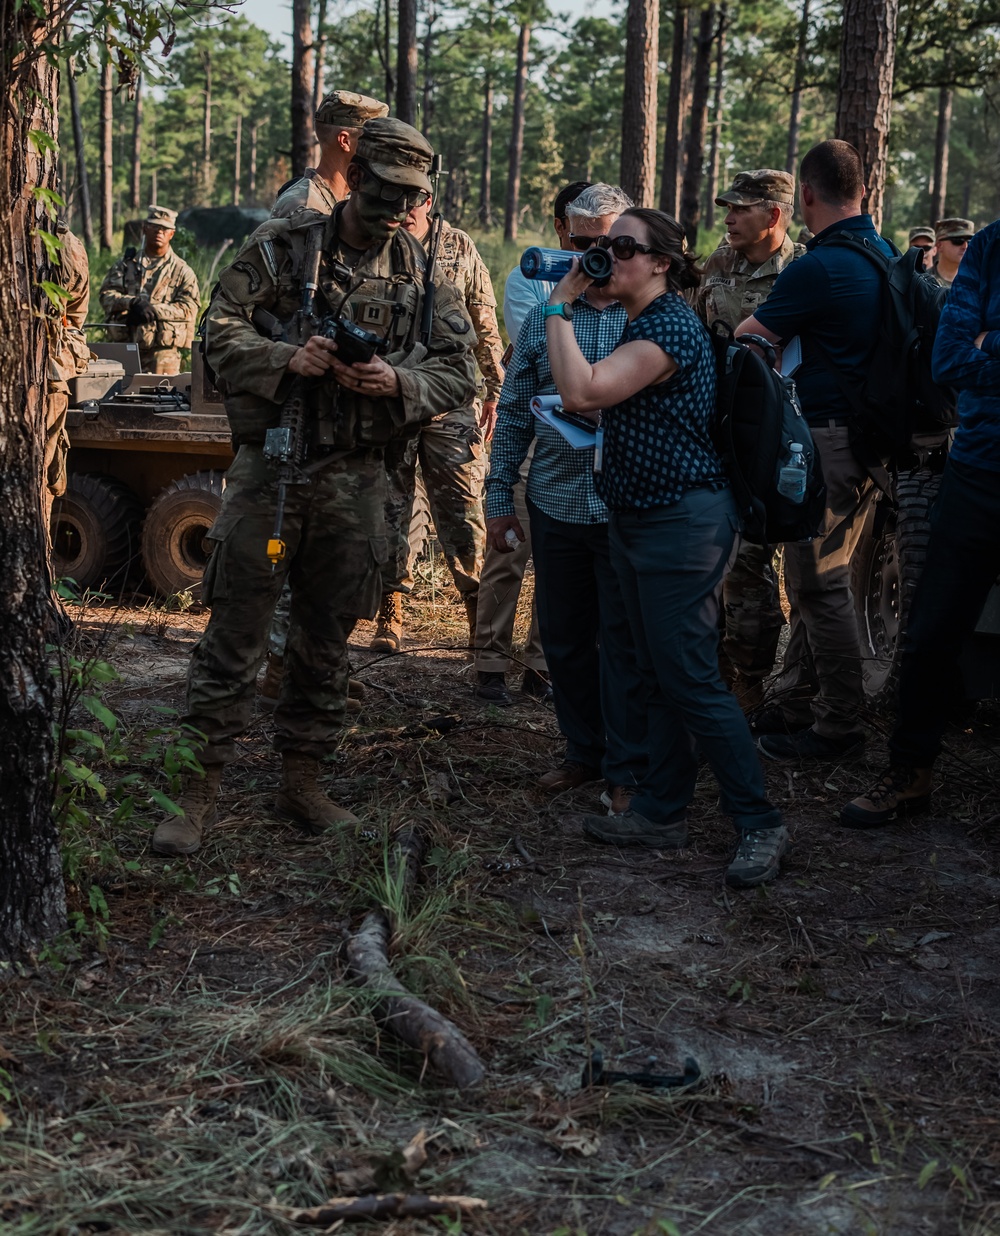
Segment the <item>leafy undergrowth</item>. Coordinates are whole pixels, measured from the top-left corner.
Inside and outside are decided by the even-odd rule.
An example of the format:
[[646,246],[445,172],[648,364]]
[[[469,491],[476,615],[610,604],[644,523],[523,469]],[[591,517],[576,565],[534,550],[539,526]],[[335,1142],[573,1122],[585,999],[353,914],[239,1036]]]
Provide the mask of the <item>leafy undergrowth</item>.
[[[632,1236],[636,1234],[991,1233],[1000,1230],[1000,1025],[996,775],[998,711],[982,706],[970,730],[952,733],[932,816],[863,836],[836,827],[836,808],[881,763],[883,719],[875,717],[868,765],[766,772],[797,841],[781,882],[748,895],[726,892],[721,879],[731,840],[706,774],[692,814],[692,848],[677,855],[595,849],[583,843],[573,812],[599,810],[596,786],[547,802],[532,783],[562,752],[551,709],[517,693],[511,710],[476,705],[464,652],[464,613],[441,578],[426,571],[407,613],[407,656],[377,659],[366,652],[370,626],[358,627],[355,672],[369,687],[363,714],[330,764],[329,793],[363,818],[363,826],[316,842],[272,816],[277,767],[261,712],[224,780],[219,824],[197,857],[171,863],[149,854],[149,832],[176,785],[153,769],[153,748],[179,766],[176,721],[188,655],[205,616],[93,608],[79,614],[77,658],[108,661],[120,675],[93,688],[101,701],[73,724],[102,740],[88,745],[89,768],[106,793],[78,793],[64,827],[75,930],[24,970],[3,972],[0,1014],[0,1162],[0,1228],[5,1236],[62,1233],[286,1233],[288,1209],[364,1188],[402,1188],[402,1147],[423,1128],[429,1153],[415,1188],[487,1198],[487,1217],[464,1221],[397,1220],[379,1225],[384,1233],[477,1232],[514,1236]],[[488,1065],[488,1084],[472,1096],[445,1091],[372,1020],[369,998],[346,982],[341,946],[368,907],[381,902],[397,915],[396,968],[405,983],[460,1024]],[[580,1085],[591,1048],[600,1045],[608,1068],[677,1073],[693,1055],[705,1081],[690,1094]],[[386,836],[414,821],[431,837],[420,898],[407,908],[385,876]],[[462,723],[445,734],[406,735],[414,720],[454,713]]]

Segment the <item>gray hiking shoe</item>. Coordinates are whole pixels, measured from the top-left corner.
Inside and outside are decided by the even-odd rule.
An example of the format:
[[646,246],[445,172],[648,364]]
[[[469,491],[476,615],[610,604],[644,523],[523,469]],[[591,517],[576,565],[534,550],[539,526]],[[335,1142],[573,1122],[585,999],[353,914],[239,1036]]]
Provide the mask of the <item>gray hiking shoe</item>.
[[582,821],[584,834],[593,841],[621,846],[643,846],[648,848],[676,850],[684,848],[687,843],[688,833],[686,817],[666,824],[651,821],[636,811],[630,809],[618,814],[584,816]]
[[779,873],[781,860],[791,844],[789,834],[784,825],[765,829],[750,830],[743,832],[738,842],[735,855],[726,872],[725,881],[728,886],[735,888],[750,888],[776,878]]

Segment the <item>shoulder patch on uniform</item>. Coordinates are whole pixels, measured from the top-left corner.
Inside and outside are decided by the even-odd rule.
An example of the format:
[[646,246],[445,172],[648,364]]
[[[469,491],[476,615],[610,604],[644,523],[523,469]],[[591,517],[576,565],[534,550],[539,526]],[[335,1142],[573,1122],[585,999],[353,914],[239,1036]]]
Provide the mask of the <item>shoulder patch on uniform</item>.
[[456,334],[465,334],[471,329],[469,321],[464,317],[457,313],[444,313],[444,320]]
[[234,273],[238,272],[246,276],[248,283],[248,290],[250,295],[255,294],[261,286],[262,280],[259,272],[251,263],[244,261],[235,261],[231,268]]

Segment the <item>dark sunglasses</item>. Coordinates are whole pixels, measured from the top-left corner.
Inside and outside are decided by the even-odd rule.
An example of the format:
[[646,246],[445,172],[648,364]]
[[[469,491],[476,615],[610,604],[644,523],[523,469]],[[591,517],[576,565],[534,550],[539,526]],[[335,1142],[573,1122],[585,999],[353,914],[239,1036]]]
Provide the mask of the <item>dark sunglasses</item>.
[[599,247],[610,250],[617,259],[625,261],[630,260],[638,253],[645,254],[660,253],[651,246],[638,242],[633,236],[623,235],[612,238],[603,236],[598,242]]
[[423,189],[400,186],[387,181],[378,176],[371,168],[362,164],[362,170],[366,181],[374,182],[378,187],[377,195],[371,192],[368,196],[375,196],[387,204],[405,206],[408,210],[425,204],[430,198],[430,193]]
[[933,244],[929,243],[924,244],[915,242],[912,247],[916,247],[924,252],[929,252],[934,246]]
[[581,251],[585,251],[595,245],[601,246],[602,242],[607,238],[604,236],[590,236],[573,234],[571,233],[568,238],[574,248]]
[[969,237],[954,238],[956,237],[943,238],[949,243],[959,247],[967,245],[969,242]]

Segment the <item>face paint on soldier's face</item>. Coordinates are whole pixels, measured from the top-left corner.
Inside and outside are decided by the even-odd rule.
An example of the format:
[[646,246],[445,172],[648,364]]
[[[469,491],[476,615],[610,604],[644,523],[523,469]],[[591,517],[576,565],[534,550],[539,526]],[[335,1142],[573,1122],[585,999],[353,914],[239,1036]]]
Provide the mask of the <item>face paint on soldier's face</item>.
[[366,193],[363,188],[352,194],[352,199],[355,203],[359,222],[365,231],[369,233],[373,240],[386,240],[405,222],[408,212],[405,202],[389,203],[382,201],[377,191],[373,194]]

